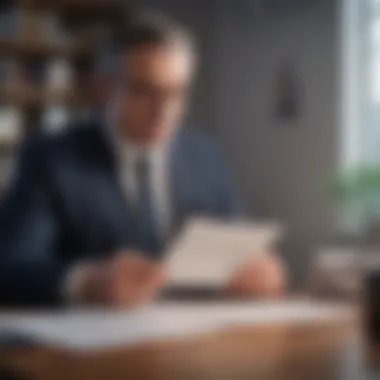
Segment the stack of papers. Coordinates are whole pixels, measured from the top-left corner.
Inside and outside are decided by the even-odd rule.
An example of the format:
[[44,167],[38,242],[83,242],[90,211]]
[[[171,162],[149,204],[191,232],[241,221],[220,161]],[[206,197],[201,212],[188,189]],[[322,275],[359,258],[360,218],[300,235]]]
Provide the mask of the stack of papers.
[[208,304],[196,303],[157,303],[145,308],[129,312],[122,312],[74,310],[65,312],[33,314],[0,314],[0,331],[14,332],[23,334],[50,346],[55,346],[62,348],[80,350],[91,350],[117,346],[127,346],[160,340],[184,338],[198,334],[213,332],[223,328],[243,326],[255,326],[286,323],[297,324],[305,324],[325,322],[343,322],[352,318],[355,314],[353,308],[343,305],[316,304],[309,302],[299,301],[287,302],[263,302],[259,303],[235,302],[224,302]]
[[204,218],[193,218],[187,225],[170,248],[167,254],[168,259],[167,263],[170,281],[170,285],[177,286],[218,287],[225,285],[237,268],[248,262],[269,252],[281,237],[282,231],[281,227],[274,223],[237,222],[233,223]]

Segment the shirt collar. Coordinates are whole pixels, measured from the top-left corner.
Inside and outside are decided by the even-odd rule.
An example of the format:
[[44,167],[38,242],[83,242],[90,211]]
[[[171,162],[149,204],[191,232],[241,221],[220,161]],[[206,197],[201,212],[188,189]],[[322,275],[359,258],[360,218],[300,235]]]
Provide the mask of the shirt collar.
[[152,158],[152,161],[155,162],[166,158],[169,151],[170,141],[151,148],[146,148],[134,143],[131,141],[120,138],[117,133],[115,119],[108,111],[106,121],[106,133],[111,143],[111,147],[115,152],[117,157],[119,157],[119,160],[130,162],[135,162],[142,155],[147,155]]

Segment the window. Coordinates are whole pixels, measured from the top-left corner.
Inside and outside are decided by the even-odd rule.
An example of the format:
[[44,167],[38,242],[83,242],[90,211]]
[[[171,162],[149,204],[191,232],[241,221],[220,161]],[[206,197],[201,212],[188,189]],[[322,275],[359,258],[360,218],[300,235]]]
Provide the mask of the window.
[[[342,16],[341,51],[339,52],[342,58],[341,63],[342,72],[341,81],[342,108],[341,151],[341,169],[356,167],[363,164],[373,163],[380,164],[380,0],[340,0],[341,7],[340,12]],[[342,214],[343,228],[352,232],[359,231],[366,227],[365,222],[375,215],[368,215],[369,206],[364,210],[362,205],[351,204]],[[376,209],[372,208],[371,213]]]
[[370,128],[369,135],[370,139],[368,144],[372,152],[372,159],[376,162],[380,163],[380,0],[371,0],[370,8],[368,14],[368,24],[370,33],[369,44],[369,62],[370,66],[369,73],[370,92],[369,113],[370,118],[369,123]]
[[361,163],[380,163],[380,0],[342,0],[342,45],[343,49],[342,60],[342,114],[343,118],[342,127],[342,163],[344,168],[355,166]]

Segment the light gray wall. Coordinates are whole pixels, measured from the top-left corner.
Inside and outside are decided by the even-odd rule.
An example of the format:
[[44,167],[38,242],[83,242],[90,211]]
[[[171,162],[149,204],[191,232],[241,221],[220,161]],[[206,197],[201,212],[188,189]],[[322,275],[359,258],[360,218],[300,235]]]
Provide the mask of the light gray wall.
[[[310,255],[316,245],[330,237],[334,229],[333,212],[325,192],[326,183],[336,168],[338,153],[338,34],[338,18],[335,0],[309,1],[315,5],[302,6],[277,14],[256,19],[244,18],[244,12],[240,15],[214,1],[202,2],[195,0],[174,0],[145,1],[165,10],[194,29],[200,38],[203,64],[196,87],[192,117],[206,130],[215,134],[220,138],[248,211],[252,216],[277,219],[283,222],[290,232],[285,245],[285,253],[296,279],[305,278]],[[275,78],[276,69],[285,61],[293,63],[302,85],[300,102],[301,106],[301,117],[295,122],[283,124],[274,118]]]
[[[311,7],[290,11],[281,16],[277,15],[249,25],[240,23],[236,16],[226,13],[220,15],[217,35],[211,63],[215,70],[212,80],[214,123],[212,127],[224,143],[248,208],[253,215],[277,218],[289,228],[289,237],[286,243],[286,253],[297,278],[303,277],[312,248],[332,235],[334,228],[334,220],[331,206],[326,195],[326,184],[337,166],[339,141],[338,136],[339,83],[338,78],[338,18],[334,0],[321,0]],[[275,96],[274,76],[280,63],[291,60],[301,81],[301,117],[295,122],[283,124],[274,119],[274,102]]]

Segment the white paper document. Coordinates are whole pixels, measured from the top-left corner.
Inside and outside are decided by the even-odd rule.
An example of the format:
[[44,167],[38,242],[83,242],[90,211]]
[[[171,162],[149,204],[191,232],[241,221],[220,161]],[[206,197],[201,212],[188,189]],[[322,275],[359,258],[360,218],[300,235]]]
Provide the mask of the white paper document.
[[285,323],[301,323],[340,322],[353,318],[355,312],[351,307],[344,305],[335,305],[297,301],[285,302],[222,302],[206,304],[202,303],[159,303],[151,305],[142,309],[129,312],[121,312],[74,310],[64,312],[37,314],[0,314],[0,331],[16,332],[24,334],[50,346],[67,349],[82,350],[93,350],[121,346],[125,347],[143,343],[161,340],[187,338],[205,333],[215,332],[220,329],[245,325],[256,326]]
[[208,286],[219,287],[225,284],[236,269],[248,261],[270,250],[271,246],[276,243],[283,233],[279,225],[272,223],[237,222],[233,223],[210,219],[194,218],[188,223],[169,249],[167,254],[168,260],[167,265],[171,285],[192,286]]

